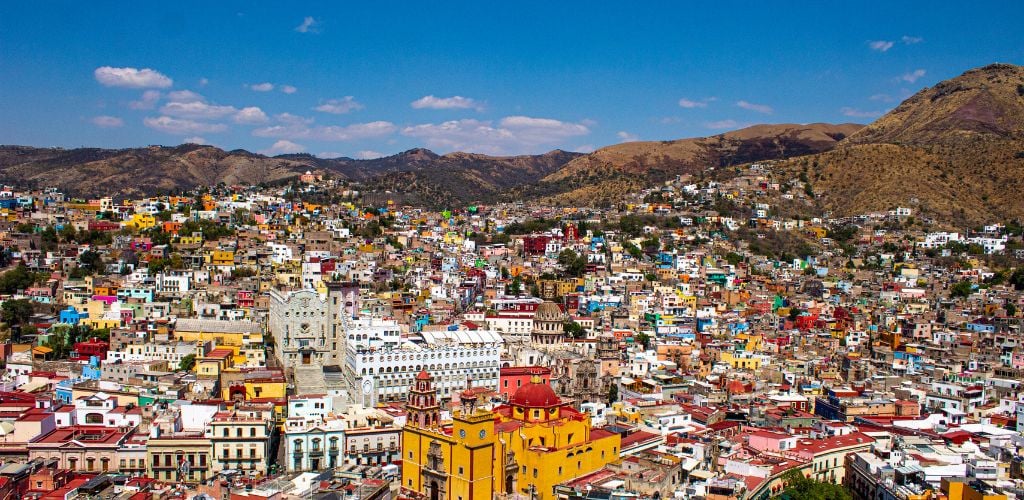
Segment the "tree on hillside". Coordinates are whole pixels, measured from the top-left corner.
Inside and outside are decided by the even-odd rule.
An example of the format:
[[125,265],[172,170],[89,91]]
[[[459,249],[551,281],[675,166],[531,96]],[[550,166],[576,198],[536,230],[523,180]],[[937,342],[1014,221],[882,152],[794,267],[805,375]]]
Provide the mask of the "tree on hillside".
[[23,264],[19,264],[18,266],[0,276],[0,293],[11,294],[29,287],[35,282],[36,276],[27,269]]
[[649,345],[651,340],[649,335],[643,332],[638,332],[634,337],[634,341],[639,344],[642,345],[645,350],[649,349]]
[[179,366],[179,370],[184,371],[190,371],[194,368],[195,364],[196,358],[195,354],[188,354],[181,359]]
[[830,483],[813,480],[806,477],[800,471],[792,470],[783,476],[784,480],[788,485],[780,497],[784,500],[852,500],[850,493],[844,487]]
[[10,325],[20,325],[28,321],[31,317],[33,313],[32,301],[25,299],[17,299],[15,300],[6,300],[0,308],[0,320]]
[[953,285],[950,289],[950,297],[954,298],[961,297],[965,298],[971,295],[973,291],[972,283],[968,280],[964,280],[957,283]]
[[574,339],[583,338],[586,334],[585,329],[578,323],[574,321],[571,321],[564,323],[563,328],[565,335],[569,337]]

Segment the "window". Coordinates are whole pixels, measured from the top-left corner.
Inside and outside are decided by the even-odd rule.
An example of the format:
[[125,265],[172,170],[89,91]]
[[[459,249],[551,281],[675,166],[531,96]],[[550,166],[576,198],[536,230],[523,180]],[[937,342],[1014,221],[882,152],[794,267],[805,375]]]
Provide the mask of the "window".
[[227,427],[223,428],[222,436],[224,437],[229,437],[229,429]]
[[257,431],[255,427],[251,427],[250,430],[250,437],[256,437],[257,435]]

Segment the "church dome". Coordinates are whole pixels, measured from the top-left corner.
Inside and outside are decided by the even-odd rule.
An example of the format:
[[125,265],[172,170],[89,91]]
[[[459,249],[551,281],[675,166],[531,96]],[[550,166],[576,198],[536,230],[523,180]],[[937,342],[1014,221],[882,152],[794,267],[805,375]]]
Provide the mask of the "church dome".
[[548,301],[543,301],[538,307],[534,316],[534,321],[549,322],[556,322],[560,323],[564,321],[564,315],[561,309],[554,302]]
[[516,390],[509,401],[513,405],[534,408],[544,408],[561,405],[561,400],[549,385],[539,381],[531,381],[530,383],[523,386]]

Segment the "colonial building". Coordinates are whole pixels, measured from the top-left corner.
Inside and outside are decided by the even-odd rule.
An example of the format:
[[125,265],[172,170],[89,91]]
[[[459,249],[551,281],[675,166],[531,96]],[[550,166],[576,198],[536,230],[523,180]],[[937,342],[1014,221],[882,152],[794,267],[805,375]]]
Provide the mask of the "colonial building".
[[268,328],[274,339],[279,358],[286,367],[299,365],[340,366],[344,358],[345,343],[344,324],[358,315],[359,307],[358,286],[354,284],[330,282],[327,286],[328,290],[326,297],[310,289],[286,292],[271,289]]
[[60,468],[82,472],[114,472],[118,470],[119,462],[118,449],[135,429],[117,428],[89,425],[75,425],[69,427],[59,428],[35,439],[28,443],[29,459],[57,459]]
[[474,384],[498,390],[499,364],[503,340],[497,332],[486,330],[440,331],[426,331],[422,333],[424,341],[418,344],[409,343],[401,348],[380,347],[376,349],[350,343],[345,369],[345,374],[351,387],[363,405],[372,406],[378,401],[403,401],[407,398],[409,387],[417,373],[426,370],[437,376],[439,393],[442,398],[451,398],[465,385],[467,378],[474,380]]
[[212,445],[213,474],[230,469],[253,471],[265,474],[268,466],[270,437],[274,423],[273,406],[268,405],[262,409],[253,407],[216,413],[205,431]]
[[554,499],[553,486],[567,479],[590,473],[619,458],[620,435],[601,429],[592,429],[589,415],[577,411],[562,402],[552,389],[537,378],[515,392],[507,404],[491,410],[486,410],[471,389],[460,394],[458,407],[452,409],[452,421],[442,421],[432,376],[424,370],[416,377],[407,405],[408,419],[403,433],[402,488],[404,492],[433,500],[452,499],[491,498],[497,494],[523,494],[542,499]]
[[531,334],[531,339],[533,343],[548,345],[562,343],[564,336],[564,327],[567,317],[557,304],[549,301],[544,301],[537,309],[534,315]]

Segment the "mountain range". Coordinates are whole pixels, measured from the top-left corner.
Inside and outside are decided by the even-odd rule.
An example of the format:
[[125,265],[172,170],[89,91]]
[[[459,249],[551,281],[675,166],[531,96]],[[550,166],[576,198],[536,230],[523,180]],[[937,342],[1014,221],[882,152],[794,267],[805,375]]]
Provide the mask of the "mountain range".
[[404,203],[444,206],[503,200],[538,200],[559,205],[610,203],[626,194],[681,174],[701,174],[709,169],[777,159],[773,173],[778,179],[799,176],[808,180],[819,206],[840,216],[906,206],[954,223],[971,223],[1024,216],[1024,205],[1017,196],[1024,184],[1024,67],[997,63],[970,71],[917,93],[871,124],[793,124],[759,125],[707,137],[664,141],[626,142],[584,154],[555,150],[544,154],[500,157],[458,152],[440,155],[423,148],[365,161],[348,158],[325,159],[303,154],[268,157],[242,150],[225,151],[214,147],[191,144],[122,149],[71,149],[0,146],[0,182],[22,186],[53,186],[82,197],[109,194],[128,196],[179,191],[202,185],[267,183],[286,180],[310,169],[363,183],[364,189],[400,193]]

